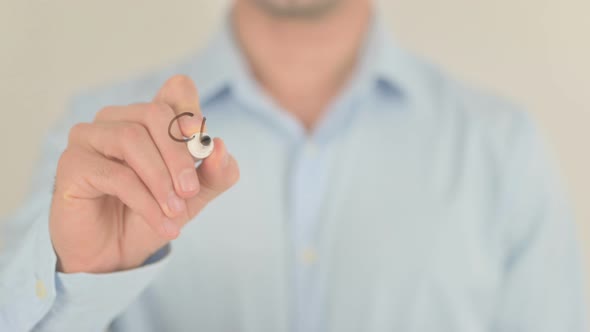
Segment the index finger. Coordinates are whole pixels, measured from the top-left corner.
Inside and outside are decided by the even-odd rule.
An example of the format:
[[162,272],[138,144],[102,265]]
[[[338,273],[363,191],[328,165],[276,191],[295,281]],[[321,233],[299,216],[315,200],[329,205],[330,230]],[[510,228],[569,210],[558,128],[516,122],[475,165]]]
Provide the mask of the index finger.
[[[174,111],[176,115],[186,112],[194,113],[194,116],[185,116],[178,119],[178,126],[173,126],[173,130],[177,135],[179,126],[183,136],[190,137],[201,130],[202,119],[203,117],[201,112],[197,88],[191,78],[185,75],[175,75],[166,81],[159,91],[154,99],[154,102],[164,103],[170,106]],[[204,131],[207,132],[205,127]]]

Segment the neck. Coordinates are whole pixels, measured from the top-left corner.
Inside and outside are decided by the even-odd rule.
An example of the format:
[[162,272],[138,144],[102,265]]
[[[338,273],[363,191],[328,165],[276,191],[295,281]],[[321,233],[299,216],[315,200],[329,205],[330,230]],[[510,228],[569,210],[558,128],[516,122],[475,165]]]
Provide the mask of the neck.
[[235,35],[257,81],[275,101],[280,106],[297,117],[309,131],[313,128],[331,101],[340,91],[353,72],[365,33],[368,28],[371,8],[369,1],[343,1],[330,11],[320,17],[308,18],[289,18],[274,16],[255,4],[254,1],[237,0],[233,9],[233,23]]

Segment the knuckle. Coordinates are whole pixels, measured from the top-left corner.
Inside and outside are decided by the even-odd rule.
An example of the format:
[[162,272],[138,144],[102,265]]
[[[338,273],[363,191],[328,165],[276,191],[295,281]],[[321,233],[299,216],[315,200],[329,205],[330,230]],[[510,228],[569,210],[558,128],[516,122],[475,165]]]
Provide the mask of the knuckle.
[[137,175],[131,170],[130,169],[123,166],[118,166],[120,167],[115,167],[112,171],[116,173],[115,178],[118,179],[121,186],[121,188],[129,189],[132,188],[136,188],[137,179]]
[[80,174],[80,164],[86,164],[85,160],[87,157],[86,153],[83,149],[76,147],[67,147],[62,153],[59,158],[56,169],[55,178],[55,182],[54,191],[57,190],[58,185],[66,179],[74,177]]
[[89,163],[87,163],[87,169],[83,172],[92,178],[93,177],[101,181],[104,181],[104,179],[108,179],[113,177],[119,175],[118,171],[114,168],[116,164],[107,159],[102,158],[98,159],[94,156],[88,159]]
[[71,158],[71,154],[70,150],[66,149],[61,155],[57,163],[57,166],[53,190],[54,193],[60,190],[64,175],[69,173],[68,171],[70,163]]
[[168,114],[166,113],[172,113],[174,112],[172,108],[167,104],[162,102],[153,102],[152,104],[155,110],[160,113],[165,113],[167,116]]
[[94,174],[97,178],[102,179],[110,177],[116,177],[120,182],[120,174],[118,170],[114,170],[113,168],[108,165],[104,164],[100,165],[97,165],[95,169],[94,170]]
[[144,118],[145,122],[149,125],[153,125],[160,124],[169,120],[168,118],[175,113],[170,106],[164,103],[155,102],[153,103],[146,104],[146,110],[144,113]]
[[192,79],[188,76],[183,74],[179,74],[172,76],[168,81],[168,85],[172,88],[194,88],[194,83]]
[[72,144],[78,141],[84,134],[88,132],[88,130],[91,125],[87,123],[80,123],[76,124],[70,129],[68,137],[68,144]]
[[67,147],[63,152],[60,157],[58,161],[57,168],[58,170],[62,169],[68,165],[72,164],[77,158],[78,159],[79,154],[75,148]]
[[102,163],[96,167],[94,171],[94,175],[101,179],[105,179],[109,178],[114,179],[117,184],[123,188],[130,188],[132,177],[129,170],[126,167],[112,163]]
[[147,134],[146,129],[142,125],[135,123],[132,123],[121,126],[119,130],[119,134],[123,144],[135,144],[144,140]]
[[115,112],[116,108],[115,106],[107,106],[105,107],[104,107],[97,112],[94,119],[96,121],[104,121],[112,117],[112,114]]

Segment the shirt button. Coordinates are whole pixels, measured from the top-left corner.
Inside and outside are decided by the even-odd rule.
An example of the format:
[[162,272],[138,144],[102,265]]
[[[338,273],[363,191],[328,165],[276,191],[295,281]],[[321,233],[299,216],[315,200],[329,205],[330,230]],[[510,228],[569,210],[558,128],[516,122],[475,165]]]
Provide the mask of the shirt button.
[[41,300],[45,299],[46,295],[47,295],[46,288],[44,284],[41,280],[37,280],[36,283],[36,296]]
[[307,265],[311,265],[315,263],[317,260],[317,252],[312,248],[308,248],[304,249],[301,256],[303,263]]
[[305,155],[310,158],[315,158],[318,156],[319,152],[319,148],[316,144],[312,142],[308,142],[306,145],[305,150]]

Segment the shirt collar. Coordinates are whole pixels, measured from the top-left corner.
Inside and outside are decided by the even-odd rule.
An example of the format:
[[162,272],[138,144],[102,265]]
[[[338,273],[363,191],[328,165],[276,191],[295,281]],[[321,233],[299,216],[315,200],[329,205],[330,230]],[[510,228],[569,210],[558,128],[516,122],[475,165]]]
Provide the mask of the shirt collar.
[[[207,103],[217,96],[246,82],[251,82],[252,78],[246,62],[235,40],[232,29],[230,18],[228,14],[221,27],[213,36],[205,48],[189,66],[189,74],[197,83],[202,103]],[[395,93],[405,96],[412,85],[412,60],[395,42],[388,32],[380,15],[375,14],[372,20],[362,52],[357,72],[356,79],[361,79],[368,83],[369,88],[384,90],[388,93]]]
[[233,35],[230,18],[228,14],[222,25],[213,35],[205,47],[190,64],[189,73],[198,86],[200,98],[202,103],[206,103],[213,99],[218,95],[229,89],[236,86],[236,84],[249,74],[247,65],[243,59],[241,51],[238,47]]
[[370,69],[370,78],[374,84],[381,84],[392,91],[404,94],[406,91],[408,83],[407,79],[407,59],[404,59],[404,52],[396,44],[390,33],[388,32],[383,19],[377,14],[373,21],[371,29],[368,35],[367,43],[365,48],[367,53],[363,60],[370,63],[362,64]]

